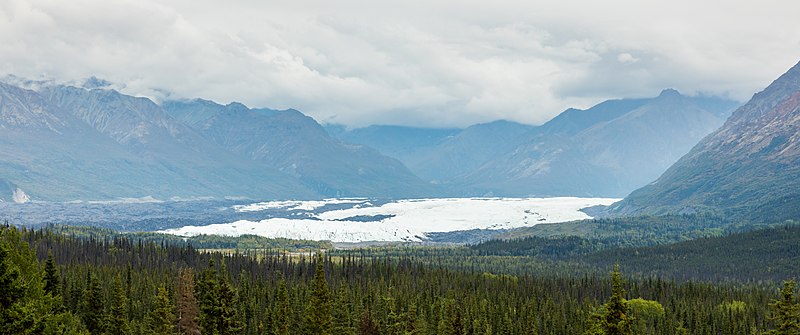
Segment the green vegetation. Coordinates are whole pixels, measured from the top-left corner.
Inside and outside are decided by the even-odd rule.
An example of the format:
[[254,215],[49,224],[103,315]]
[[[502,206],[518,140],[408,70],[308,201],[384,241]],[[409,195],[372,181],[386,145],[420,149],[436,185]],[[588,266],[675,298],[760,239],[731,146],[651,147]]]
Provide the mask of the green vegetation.
[[[617,247],[636,247],[672,243],[701,238],[721,236],[733,233],[750,231],[769,226],[768,224],[744,221],[733,221],[724,217],[712,215],[666,215],[664,216],[646,216],[584,220],[562,223],[536,225],[528,228],[514,229],[499,237],[503,239],[517,239],[529,237],[540,237],[549,238],[571,236],[576,236],[587,239],[602,241],[605,245]],[[789,224],[793,222],[789,221],[777,224]]]
[[[563,271],[571,265],[566,261],[537,260],[536,256],[481,256],[467,248],[383,248],[333,252],[309,258],[268,250],[239,253],[199,252],[187,245],[135,241],[120,237],[112,239],[79,239],[42,231],[30,231],[4,228],[0,257],[0,283],[3,287],[2,331],[13,333],[169,334],[175,330],[182,334],[584,334],[745,334],[775,330],[779,335],[784,324],[796,322],[796,299],[780,298],[774,282],[741,284],[667,280],[651,277],[623,277],[620,269],[627,270],[623,263],[609,278],[604,272]],[[482,259],[481,267],[509,270],[488,272],[470,263],[474,259]],[[517,265],[525,257],[539,266]]]
[[[554,268],[567,264],[569,268],[562,267],[561,271],[599,271],[610,268],[614,263],[618,263],[630,273],[646,277],[723,281],[778,281],[800,275],[798,268],[800,261],[800,225],[793,224],[773,227],[741,233],[726,233],[720,236],[699,238],[677,243],[635,247],[616,247],[613,240],[603,239],[591,239],[574,236],[549,238],[539,237],[489,241],[469,247],[469,252],[465,252],[463,258],[472,258],[476,264],[484,264],[485,258],[515,259],[515,268],[526,272],[549,262]],[[504,271],[514,270],[509,267],[502,267]],[[439,251],[439,253],[451,253],[454,251]]]
[[608,301],[603,307],[601,311],[592,314],[589,320],[589,326],[585,333],[588,335],[633,335],[633,322],[635,319],[631,316],[629,304],[625,298],[625,291],[623,287],[621,275],[618,265],[615,265],[611,275],[612,283],[612,291],[611,296]]
[[785,281],[781,293],[781,297],[770,305],[772,309],[772,314],[769,318],[775,322],[775,327],[766,334],[771,335],[796,335],[800,334],[800,305],[796,302],[795,295],[795,289],[796,283],[793,281]]
[[175,235],[151,232],[135,232],[121,233],[107,228],[60,225],[51,225],[46,227],[47,231],[60,235],[83,239],[95,239],[108,241],[117,238],[128,239],[135,243],[155,243],[161,245],[183,245],[198,249],[209,249],[256,250],[269,249],[293,251],[332,249],[332,244],[328,241],[295,240],[282,238],[270,238],[254,235],[228,236],[214,235],[201,235],[189,237],[181,237]]

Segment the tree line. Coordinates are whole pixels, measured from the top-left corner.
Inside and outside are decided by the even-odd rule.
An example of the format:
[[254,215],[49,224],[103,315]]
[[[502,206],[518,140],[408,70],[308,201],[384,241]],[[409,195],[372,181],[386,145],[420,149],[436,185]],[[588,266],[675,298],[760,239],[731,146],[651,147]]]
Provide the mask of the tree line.
[[0,334],[459,334],[719,334],[757,334],[773,330],[782,335],[797,322],[794,286],[781,295],[772,287],[664,280],[657,278],[623,278],[617,268],[611,276],[550,273],[524,274],[493,273],[469,270],[469,265],[451,266],[456,260],[421,261],[413,257],[379,257],[363,251],[309,256],[270,251],[234,253],[201,252],[187,245],[164,245],[121,238],[107,240],[72,238],[45,230],[35,231],[6,227],[0,233]]

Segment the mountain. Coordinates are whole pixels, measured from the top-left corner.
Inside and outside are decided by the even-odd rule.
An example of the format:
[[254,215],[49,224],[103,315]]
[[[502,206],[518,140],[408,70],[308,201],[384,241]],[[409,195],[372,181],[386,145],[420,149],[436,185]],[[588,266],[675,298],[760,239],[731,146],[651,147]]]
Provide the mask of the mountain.
[[612,100],[604,102],[586,110],[570,109],[519,138],[517,146],[501,154],[476,170],[457,181],[473,195],[487,194],[509,196],[589,196],[620,197],[654,179],[703,137],[721,125],[730,110],[736,106],[735,102],[721,99],[683,96],[675,90],[667,89],[656,98]]
[[[73,87],[55,86],[42,89],[38,92],[0,83],[0,140],[3,144],[0,150],[0,175],[5,181],[2,194],[4,200],[24,200],[28,195],[31,199],[60,201],[81,199],[86,200],[152,196],[159,198],[216,196],[243,196],[255,198],[316,197],[316,193],[292,178],[266,166],[261,166],[228,153],[170,117],[148,99],[131,97],[109,90],[87,90]],[[9,199],[7,189],[14,189]]]
[[436,146],[451,137],[459,133],[463,129],[453,128],[424,128],[388,125],[373,125],[361,128],[349,129],[344,125],[331,124],[323,126],[330,135],[347,143],[366,145],[377,150],[385,155],[396,158],[405,163],[405,159],[416,155],[419,150]]
[[376,150],[360,145],[345,144],[329,135],[324,128],[311,118],[295,110],[250,109],[239,103],[223,105],[204,100],[166,102],[163,107],[170,115],[183,122],[229,152],[256,162],[264,164],[296,178],[319,194],[332,197],[418,197],[435,195],[434,188],[414,175],[399,161],[382,155]]
[[722,127],[705,138],[654,182],[633,192],[622,201],[610,207],[608,213],[612,215],[713,212],[751,220],[783,220],[800,216],[800,104],[800,62],[733,113]]
[[443,186],[450,196],[588,196],[621,197],[653,180],[706,135],[720,126],[738,103],[721,98],[684,96],[675,90],[666,89],[656,98],[607,100],[587,110],[569,109],[539,127],[504,121],[474,125],[462,130],[377,126],[348,130],[343,127],[327,126],[330,133],[346,142],[354,142],[372,147],[403,162],[411,171],[425,180]]
[[157,198],[242,196],[263,199],[287,198],[358,197],[404,198],[446,196],[620,196],[656,177],[701,138],[721,124],[734,102],[712,98],[688,97],[667,89],[657,98],[610,100],[586,110],[570,109],[540,127],[502,121],[474,125],[464,129],[433,129],[381,126],[350,130],[334,126],[323,127],[297,110],[253,109],[238,103],[222,105],[207,100],[172,101],[159,105],[146,98],[129,96],[113,90],[41,85],[35,91],[2,83],[0,96],[0,201],[99,199],[152,196]]
[[471,172],[494,159],[500,154],[509,150],[517,145],[519,137],[535,127],[502,120],[488,123],[473,125],[446,139],[434,147],[421,148],[415,155],[404,158],[404,163],[413,171],[424,179],[457,188],[461,186],[453,182],[459,178]]
[[0,164],[0,200],[21,202],[29,200],[89,200],[152,196],[161,199],[175,197],[211,197],[241,196],[259,199],[304,199],[334,196],[399,197],[416,197],[437,195],[435,188],[415,176],[397,160],[382,155],[373,149],[358,145],[345,144],[332,137],[312,119],[295,110],[250,109],[238,102],[224,106],[209,101],[169,102],[161,106],[146,98],[129,96],[113,90],[45,85],[34,91],[3,83],[0,87]]
[[501,120],[488,123],[473,125],[464,129],[444,128],[420,128],[397,126],[373,126],[348,130],[341,126],[326,126],[328,132],[345,142],[362,144],[376,149],[382,153],[400,160],[415,174],[425,180],[438,184],[447,184],[451,194],[459,195],[460,191],[455,191],[459,186],[452,183],[456,178],[472,171],[507,150],[515,146],[517,137],[529,131],[535,127]]

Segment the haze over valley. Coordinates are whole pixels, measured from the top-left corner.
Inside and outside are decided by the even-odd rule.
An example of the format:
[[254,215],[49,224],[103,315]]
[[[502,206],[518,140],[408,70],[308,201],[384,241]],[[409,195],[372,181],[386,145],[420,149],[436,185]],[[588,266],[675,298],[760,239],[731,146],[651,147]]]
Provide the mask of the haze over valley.
[[638,1],[338,1],[78,0],[3,0],[0,11],[0,334],[156,335],[579,335],[795,335],[800,334],[800,103],[800,2]]

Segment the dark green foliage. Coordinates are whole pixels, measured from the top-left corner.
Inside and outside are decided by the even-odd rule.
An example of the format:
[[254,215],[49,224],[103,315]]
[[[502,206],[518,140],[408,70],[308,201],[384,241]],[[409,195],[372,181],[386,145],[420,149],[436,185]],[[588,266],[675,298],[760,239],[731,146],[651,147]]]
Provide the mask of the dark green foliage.
[[305,319],[305,329],[308,334],[316,334],[325,335],[332,334],[331,303],[331,296],[325,276],[324,265],[324,260],[321,255],[316,258],[316,268],[312,284],[312,290],[306,310]]
[[351,305],[348,298],[348,293],[344,287],[340,287],[336,296],[333,307],[332,316],[332,320],[333,324],[332,333],[339,335],[352,335],[356,334],[356,329],[353,324],[354,318],[351,312]]
[[[61,277],[64,309],[78,314],[87,322],[66,318],[50,318],[43,328],[59,325],[80,331],[83,323],[99,332],[107,331],[111,325],[92,325],[91,311],[98,310],[102,321],[108,320],[115,302],[115,293],[120,285],[126,291],[128,319],[132,333],[152,333],[155,315],[169,315],[158,311],[167,305],[163,288],[175,294],[177,322],[191,321],[192,299],[185,298],[191,290],[192,269],[196,272],[198,307],[202,309],[204,334],[304,334],[312,301],[316,292],[327,292],[330,333],[388,334],[447,334],[581,334],[590,329],[587,317],[596,307],[613,300],[608,297],[624,296],[607,275],[583,270],[569,261],[554,261],[521,256],[479,256],[463,248],[381,248],[327,252],[323,258],[311,259],[304,255],[268,251],[241,253],[198,252],[185,246],[152,244],[125,239],[107,240],[67,238],[41,231],[25,231],[20,235],[34,247],[39,258],[44,262],[50,249]],[[640,316],[631,326],[636,334],[653,335],[689,333],[697,335],[744,334],[769,328],[768,307],[774,296],[775,283],[769,281],[744,283],[680,281],[634,276],[625,280],[625,288],[634,299],[628,301],[626,316]],[[197,335],[196,326],[177,328],[179,333]],[[40,287],[36,302],[49,297]],[[43,287],[43,271],[39,270],[38,284]],[[20,269],[37,268],[21,264]],[[119,275],[122,285],[116,283]]]
[[25,295],[25,290],[24,283],[20,278],[20,272],[16,265],[12,262],[6,244],[2,243],[0,246],[0,331],[4,334],[13,334],[14,332],[25,328],[31,324],[31,317],[25,309],[19,304]]
[[612,287],[611,296],[605,305],[598,311],[590,314],[588,327],[584,334],[591,335],[629,335],[633,334],[633,321],[628,304],[625,298],[625,291],[622,285],[621,275],[619,271],[619,266],[615,265],[611,275],[611,281]]
[[12,226],[0,227],[0,334],[43,334],[76,333],[81,331],[83,327],[72,313],[64,311],[59,299],[51,294],[45,293],[46,275],[40,268],[36,255],[24,239],[24,234]]
[[120,276],[118,275],[114,281],[114,287],[112,303],[108,316],[107,327],[109,333],[121,335],[126,335],[131,333],[131,328],[128,319],[128,299]]
[[[183,237],[170,234],[151,232],[135,232],[121,233],[109,228],[78,226],[56,225],[47,225],[46,229],[53,233],[83,239],[92,239],[110,241],[121,238],[128,239],[134,243],[154,243],[158,245],[190,246],[197,249],[228,249],[247,250],[270,249],[296,251],[303,250],[332,249],[332,244],[328,241],[295,240],[282,238],[270,238],[254,235],[227,236],[219,235],[201,235],[189,237]],[[179,226],[192,223],[188,222]]]
[[170,335],[175,334],[175,327],[174,323],[175,317],[174,309],[175,309],[167,289],[163,285],[158,288],[158,292],[154,304],[154,306],[149,315],[149,329],[153,335]]
[[197,289],[199,298],[200,316],[200,327],[204,334],[218,334],[222,335],[235,334],[240,330],[241,326],[237,320],[235,304],[236,298],[236,294],[235,290],[231,285],[227,277],[228,273],[224,263],[219,272],[215,269],[215,264],[212,258],[207,268],[201,275],[201,277],[197,284]]
[[282,275],[278,281],[277,290],[276,288],[273,316],[273,334],[278,335],[288,335],[290,327],[290,319],[291,313],[286,282]]
[[227,278],[227,271],[225,271],[224,262],[223,265],[218,283],[217,293],[219,300],[220,320],[219,318],[218,325],[219,333],[224,335],[229,334],[237,334],[241,331],[242,327],[237,316],[237,310],[236,305],[237,293],[235,289]]
[[775,324],[774,328],[766,333],[772,335],[796,335],[800,334],[800,306],[796,300],[795,295],[795,289],[796,283],[790,280],[785,282],[782,290],[780,299],[774,302],[770,306],[772,309],[772,314],[770,318]]
[[93,272],[88,272],[86,276],[86,284],[83,296],[83,300],[81,314],[83,321],[90,333],[98,334],[105,330],[104,316],[105,316],[104,310],[105,306],[103,296],[101,284]]
[[685,242],[648,247],[611,249],[579,257],[579,261],[601,267],[608,267],[615,261],[631,271],[648,275],[668,278],[675,277],[687,279],[755,281],[760,280],[778,281],[800,275],[800,225],[786,225],[749,232],[732,234],[718,237],[701,238]]
[[[734,221],[725,217],[707,214],[684,215],[643,216],[593,219],[542,225],[510,230],[499,237],[507,239],[504,243],[500,241],[488,241],[475,248],[490,251],[512,250],[514,254],[532,255],[541,248],[546,255],[551,250],[550,254],[587,252],[614,247],[637,247],[664,244],[749,231],[770,225],[763,223],[754,223],[746,221]],[[567,236],[576,236],[585,239],[584,241],[566,238],[563,244],[541,239],[534,239],[520,243],[514,241],[529,237],[552,238],[561,238]],[[588,247],[581,244],[590,242]]]
[[24,294],[24,288],[23,283],[18,280],[20,276],[19,270],[11,260],[7,248],[6,244],[0,244],[0,305],[3,309],[5,311],[11,308],[13,304],[20,300]]
[[[527,268],[530,263],[539,264],[556,261],[562,264],[570,264],[572,269],[581,266],[587,271],[610,268],[616,262],[632,273],[667,278],[737,281],[776,280],[800,276],[800,224],[785,224],[752,231],[738,232],[755,226],[729,226],[716,232],[721,236],[701,237],[677,243],[638,247],[617,247],[616,238],[583,238],[575,236],[546,238],[534,236],[520,239],[488,241],[471,247],[462,255],[472,255],[472,263],[479,264],[490,257],[501,256],[515,260],[518,268]],[[622,232],[634,229],[627,219],[599,221],[616,227],[616,222],[628,222],[623,226],[619,226],[621,237],[626,235]],[[666,225],[681,224],[679,220],[662,222]],[[690,230],[698,227],[685,220],[688,225],[685,229]],[[636,241],[624,244],[650,244]],[[689,232],[682,239],[689,239],[688,235],[699,234]],[[631,232],[632,241],[639,235]],[[655,219],[652,224],[660,222]]]
[[628,304],[625,299],[625,291],[622,285],[622,280],[618,265],[615,266],[611,276],[612,280],[612,294],[609,300],[605,305],[605,309],[601,327],[606,335],[628,335],[632,334],[632,319],[629,311]]
[[45,263],[44,274],[44,291],[54,297],[59,295],[61,286],[60,279],[57,268],[56,268],[52,253],[48,252],[48,257]]

